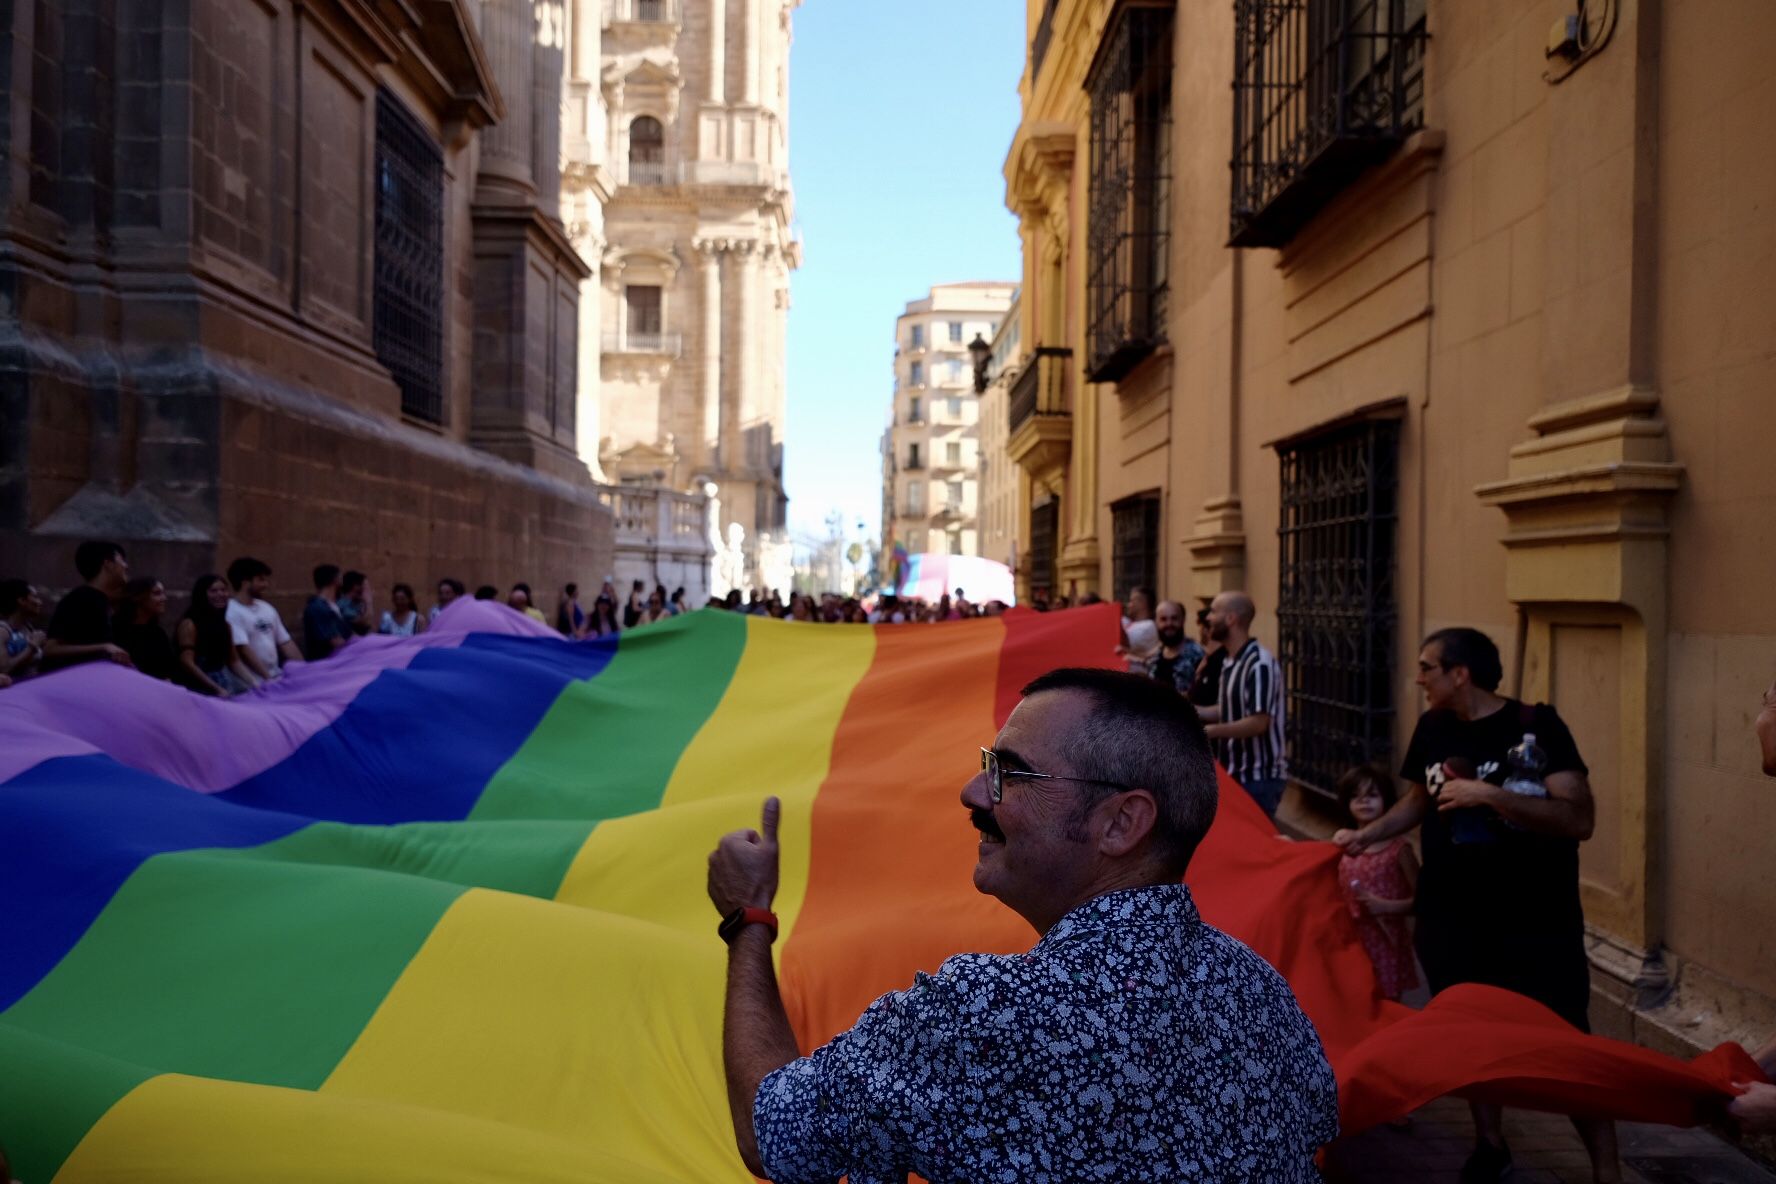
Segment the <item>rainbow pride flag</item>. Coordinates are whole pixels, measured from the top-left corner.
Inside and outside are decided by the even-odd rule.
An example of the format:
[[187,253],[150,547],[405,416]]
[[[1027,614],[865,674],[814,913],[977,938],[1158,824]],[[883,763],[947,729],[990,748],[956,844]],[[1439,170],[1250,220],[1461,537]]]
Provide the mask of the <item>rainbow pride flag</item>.
[[766,794],[784,799],[780,958],[805,1032],[838,1030],[876,994],[954,951],[944,928],[919,924],[939,907],[1007,950],[1031,944],[1027,928],[968,885],[976,838],[955,798],[1024,680],[1058,661],[1100,658],[1110,647],[1104,622],[1034,620],[920,628],[822,627],[702,611],[604,642],[568,643],[500,606],[463,602],[418,640],[368,639],[243,701],[214,702],[103,664],[30,681],[0,696],[0,1121],[0,1138],[24,1184],[128,1174],[134,1180],[747,1180],[733,1146],[719,1049],[724,957],[704,888],[706,856],[721,832],[754,823]]
[[[930,626],[816,626],[703,611],[593,644],[567,642],[501,606],[464,602],[419,639],[368,639],[245,700],[217,703],[103,664],[31,681],[0,694],[0,1137],[23,1184],[125,1178],[138,1182],[333,1181],[744,1181],[727,1113],[720,1049],[724,956],[704,887],[707,854],[722,832],[754,824],[765,795],[783,798],[779,968],[792,1021],[806,1051],[849,1025],[872,998],[961,950],[1017,951],[1034,943],[1026,924],[970,886],[976,838],[956,797],[1025,681],[1057,665],[1113,665],[1118,620],[1113,606]],[[1577,1095],[1605,1110],[1685,1121],[1744,1060],[1701,1068],[1555,1029],[1534,1004],[1484,989],[1416,1016],[1381,1004],[1336,889],[1329,846],[1277,843],[1245,796],[1225,785],[1221,817],[1189,878],[1205,913],[1284,968],[1335,1057],[1350,1123],[1377,1121],[1443,1091],[1486,1080],[1551,1106]],[[1433,1031],[1443,1053],[1431,1065],[1414,1052]]]

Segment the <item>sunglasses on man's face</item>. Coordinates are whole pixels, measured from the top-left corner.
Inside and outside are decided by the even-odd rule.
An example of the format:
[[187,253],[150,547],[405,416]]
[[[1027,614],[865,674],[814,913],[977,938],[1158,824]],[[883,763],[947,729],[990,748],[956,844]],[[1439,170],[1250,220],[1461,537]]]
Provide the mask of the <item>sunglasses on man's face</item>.
[[995,807],[1002,802],[1004,794],[1004,779],[1008,777],[1043,780],[1061,780],[1112,788],[1119,791],[1126,791],[1132,787],[1121,783],[1061,775],[1048,774],[1013,768],[1005,768],[1001,757],[994,749],[981,747],[981,770],[987,774],[990,799]]

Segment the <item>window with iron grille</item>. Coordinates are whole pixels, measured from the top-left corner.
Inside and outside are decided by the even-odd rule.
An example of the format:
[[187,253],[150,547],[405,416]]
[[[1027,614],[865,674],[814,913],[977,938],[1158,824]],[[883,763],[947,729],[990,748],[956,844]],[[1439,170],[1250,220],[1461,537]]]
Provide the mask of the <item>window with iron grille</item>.
[[1398,421],[1380,419],[1345,427],[1280,449],[1281,495],[1278,617],[1286,699],[1286,735],[1291,775],[1309,788],[1331,796],[1339,775],[1354,765],[1390,756],[1394,709],[1392,690],[1396,617],[1395,540],[1398,505]]
[[1165,338],[1168,280],[1172,0],[1121,0],[1112,16],[1086,84],[1091,96],[1091,158],[1088,242],[1088,373],[1095,382],[1115,381],[1129,372]]
[[1129,594],[1136,586],[1156,590],[1160,536],[1160,501],[1156,495],[1139,495],[1112,504],[1114,600],[1127,605]]
[[443,423],[443,316],[443,173],[441,152],[423,126],[388,92],[377,93],[373,350],[399,386],[403,414],[432,423]]
[[1052,594],[1056,591],[1057,549],[1060,503],[1059,498],[1051,498],[1048,502],[1032,507],[1030,514],[1030,585],[1033,594],[1042,593]]
[[1231,244],[1237,246],[1280,246],[1287,242],[1357,174],[1390,154],[1409,132],[1423,125],[1424,60],[1426,0],[1236,0],[1236,46],[1231,221]]

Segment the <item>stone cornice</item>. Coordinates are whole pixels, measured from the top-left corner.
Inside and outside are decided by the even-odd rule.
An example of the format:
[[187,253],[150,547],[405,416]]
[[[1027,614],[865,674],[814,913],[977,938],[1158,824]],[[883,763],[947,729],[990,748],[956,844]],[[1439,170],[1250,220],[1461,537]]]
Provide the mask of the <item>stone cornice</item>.
[[512,237],[523,235],[552,255],[558,264],[581,280],[589,278],[595,273],[580,255],[561,222],[545,215],[534,206],[519,204],[510,205],[494,202],[471,203],[470,211],[478,242],[502,235]]
[[1038,121],[1020,126],[1005,163],[1006,205],[1022,218],[1041,219],[1056,205],[1064,206],[1076,153],[1077,131],[1070,125],[1054,121]]

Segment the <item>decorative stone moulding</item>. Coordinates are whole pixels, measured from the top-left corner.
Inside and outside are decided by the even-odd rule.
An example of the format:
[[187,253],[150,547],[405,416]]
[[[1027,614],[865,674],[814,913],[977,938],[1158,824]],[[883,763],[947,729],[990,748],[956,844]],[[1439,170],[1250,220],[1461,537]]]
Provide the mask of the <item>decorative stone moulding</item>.
[[1614,391],[1555,404],[1529,419],[1536,437],[1512,447],[1507,478],[1476,487],[1477,497],[1506,514],[1507,594],[1516,603],[1565,602],[1635,605],[1665,599],[1663,552],[1669,500],[1681,485],[1683,467],[1673,459],[1665,424],[1657,415],[1658,396],[1644,387],[1623,387]]
[[1208,500],[1193,524],[1193,534],[1182,541],[1191,555],[1191,594],[1199,600],[1208,601],[1221,592],[1240,590],[1245,586],[1246,538],[1240,499],[1232,495]]
[[1053,483],[1063,471],[1072,451],[1072,425],[1070,416],[1064,413],[1042,413],[1031,416],[1008,440],[1008,452],[1012,460],[1039,482]]
[[1611,934],[1618,956],[1592,959],[1617,995],[1644,1003],[1662,994],[1663,887],[1662,834],[1665,718],[1669,503],[1682,484],[1683,466],[1674,460],[1656,392],[1643,387],[1626,387],[1553,405],[1528,420],[1535,437],[1511,448],[1507,478],[1476,487],[1477,497],[1505,513],[1506,594],[1523,613],[1522,699],[1554,702],[1565,671],[1585,669],[1586,654],[1606,656],[1594,685],[1569,672],[1564,710],[1618,736],[1614,775],[1595,785],[1599,829],[1582,862],[1581,890],[1588,923],[1597,932]]

